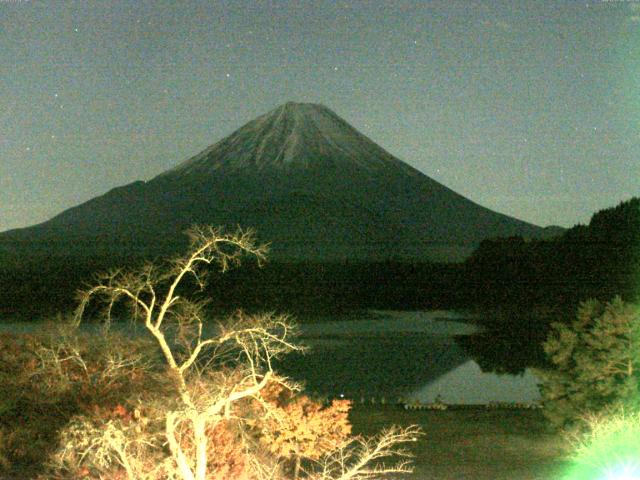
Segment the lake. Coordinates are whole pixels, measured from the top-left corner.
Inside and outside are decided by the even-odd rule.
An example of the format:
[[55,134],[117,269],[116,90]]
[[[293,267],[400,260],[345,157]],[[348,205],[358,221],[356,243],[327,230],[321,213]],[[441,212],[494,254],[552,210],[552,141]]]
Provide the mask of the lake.
[[[491,402],[514,402],[531,403],[540,400],[536,377],[527,369],[522,375],[483,373],[479,366],[456,341],[456,336],[472,335],[481,331],[480,327],[472,324],[467,314],[451,311],[371,311],[345,317],[321,317],[300,319],[301,342],[310,348],[305,354],[291,354],[275,366],[278,370],[296,380],[304,382],[308,391],[321,396],[351,398],[355,400],[380,401],[383,397],[390,402],[400,397],[406,401],[433,402],[438,398],[449,404],[483,404]],[[0,331],[24,332],[38,330],[38,323],[0,323]],[[88,330],[96,327],[84,324]],[[129,323],[120,328],[131,328]],[[138,332],[145,333],[137,326]]]
[[438,398],[449,404],[483,404],[491,402],[513,402],[532,403],[541,400],[535,376],[527,368],[522,375],[498,374],[482,372],[479,366],[456,341],[456,336],[472,335],[481,331],[480,327],[469,323],[469,316],[461,312],[440,311],[405,312],[401,311],[369,311],[356,318],[313,322],[306,319],[301,326],[301,341],[311,349],[304,355],[290,355],[280,366],[280,370],[295,379],[305,382],[308,391],[332,397],[344,396],[348,398],[380,401],[383,396],[389,402],[401,397],[407,401],[432,402]]

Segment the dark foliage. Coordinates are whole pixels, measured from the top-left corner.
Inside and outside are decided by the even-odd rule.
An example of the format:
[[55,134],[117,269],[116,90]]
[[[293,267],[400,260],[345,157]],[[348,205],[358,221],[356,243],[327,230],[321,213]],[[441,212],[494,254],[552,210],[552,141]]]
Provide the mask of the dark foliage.
[[[202,296],[215,299],[216,310],[233,310],[240,308],[248,311],[275,310],[297,313],[314,312],[329,312],[367,308],[413,309],[430,308],[454,308],[464,306],[467,293],[464,288],[462,266],[455,264],[408,263],[390,261],[375,263],[282,263],[270,262],[260,267],[255,263],[249,262],[223,276],[212,271],[209,286]],[[27,258],[19,265],[0,265],[0,286],[4,293],[0,301],[0,312],[12,317],[21,316],[31,320],[58,312],[72,310],[75,305],[75,291],[92,281],[95,273],[124,265],[142,264],[144,258],[86,258],[58,256],[43,258]],[[184,285],[188,290],[193,285]]]
[[634,198],[617,206],[595,213],[588,226],[578,225],[572,228],[556,239],[539,241],[526,241],[519,237],[483,241],[465,265],[475,304],[484,307],[510,305],[530,309],[532,305],[563,305],[572,311],[579,302],[588,298],[608,300],[617,295],[629,300],[638,296],[638,275],[640,271],[640,198]]
[[456,337],[456,341],[475,361],[484,372],[507,373],[515,375],[523,373],[527,367],[533,367],[544,368],[547,363],[542,346],[550,320],[543,314],[539,312],[514,312],[508,313],[504,310],[493,312],[491,319],[495,322],[484,332],[473,335],[463,335]]
[[640,282],[640,198],[635,198],[594,214],[588,226],[578,225],[553,240],[526,241],[519,237],[483,241],[465,265],[468,292],[473,305],[482,312],[481,321],[488,330],[485,334],[459,340],[464,347],[485,370],[519,372],[528,366],[544,366],[545,361],[542,346],[553,322],[570,323],[579,303],[589,298],[607,301],[618,295],[627,302],[637,299]]

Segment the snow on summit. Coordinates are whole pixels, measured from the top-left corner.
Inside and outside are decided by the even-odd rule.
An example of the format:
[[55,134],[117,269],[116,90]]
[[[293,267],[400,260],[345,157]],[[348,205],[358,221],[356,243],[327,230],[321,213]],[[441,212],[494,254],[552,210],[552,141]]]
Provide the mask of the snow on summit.
[[220,169],[243,170],[285,169],[289,167],[310,168],[329,166],[352,169],[376,170],[394,165],[413,170],[409,166],[394,157],[358,131],[327,107],[319,104],[288,102],[251,121],[230,135],[164,174],[183,175],[210,173]]

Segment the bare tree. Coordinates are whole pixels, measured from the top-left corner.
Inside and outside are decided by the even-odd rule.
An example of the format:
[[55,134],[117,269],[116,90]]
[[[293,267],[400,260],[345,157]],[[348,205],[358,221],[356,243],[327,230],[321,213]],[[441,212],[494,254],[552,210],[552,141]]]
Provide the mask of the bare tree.
[[[378,436],[370,439],[359,437],[350,439],[322,458],[309,473],[309,480],[366,480],[377,479],[392,474],[404,474],[413,472],[410,460],[413,456],[406,450],[398,448],[400,444],[417,441],[418,437],[422,435],[421,430],[416,426],[401,428],[394,426],[382,431]],[[401,457],[401,460],[390,465],[383,461],[393,457]]]
[[[181,290],[188,278],[202,290],[206,284],[206,267],[215,265],[223,271],[239,263],[242,255],[248,254],[263,262],[267,248],[257,245],[251,232],[240,231],[230,235],[209,227],[194,227],[189,231],[190,245],[188,253],[175,259],[164,269],[149,263],[134,271],[115,270],[100,277],[95,285],[81,292],[75,322],[79,326],[90,302],[97,301],[105,308],[100,312],[108,328],[114,307],[122,301],[130,307],[134,319],[140,321],[157,342],[174,385],[176,396],[163,410],[163,432],[169,455],[163,462],[164,476],[183,480],[204,480],[211,477],[209,459],[211,432],[220,424],[232,420],[247,424],[249,418],[242,418],[243,408],[236,408],[248,399],[261,408],[261,415],[276,418],[281,414],[260,395],[267,385],[276,383],[289,390],[299,390],[299,386],[274,372],[272,361],[286,353],[303,349],[293,341],[295,328],[287,316],[270,314],[251,316],[240,312],[225,323],[218,323],[209,336],[205,335],[205,303],[182,297]],[[416,438],[417,430],[410,428],[389,430],[375,442],[356,439],[355,443],[341,445],[304,475],[313,479],[361,479],[409,470],[405,462],[388,468],[380,465],[372,470],[365,467],[369,462],[395,453],[394,445]],[[132,431],[118,431],[111,423],[108,428],[95,432],[94,441],[84,443],[87,455],[91,449],[102,452],[99,460],[106,465],[109,451],[114,463],[122,466],[128,479],[157,478],[158,468],[145,472],[140,457],[142,449],[156,445],[153,441],[131,439]],[[280,471],[276,463],[268,464],[249,452],[254,478],[276,478]]]

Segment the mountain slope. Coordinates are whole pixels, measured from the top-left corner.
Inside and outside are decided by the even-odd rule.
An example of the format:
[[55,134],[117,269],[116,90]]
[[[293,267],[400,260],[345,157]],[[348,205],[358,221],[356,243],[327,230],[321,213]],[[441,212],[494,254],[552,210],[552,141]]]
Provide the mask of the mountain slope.
[[98,247],[103,254],[124,249],[152,254],[169,252],[183,241],[180,232],[194,223],[257,229],[260,240],[272,242],[271,258],[293,260],[325,260],[401,258],[415,260],[458,260],[467,256],[480,240],[488,237],[518,235],[529,237],[545,237],[544,229],[492,211],[470,201],[404,163],[371,141],[326,107],[314,104],[287,103],[257,118],[193,157],[147,182],[137,182],[118,188],[62,213],[43,224],[0,234],[0,243],[5,245],[37,242],[42,245],[60,245],[70,251],[90,254]]

